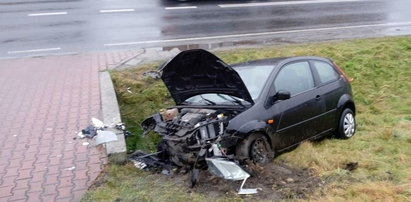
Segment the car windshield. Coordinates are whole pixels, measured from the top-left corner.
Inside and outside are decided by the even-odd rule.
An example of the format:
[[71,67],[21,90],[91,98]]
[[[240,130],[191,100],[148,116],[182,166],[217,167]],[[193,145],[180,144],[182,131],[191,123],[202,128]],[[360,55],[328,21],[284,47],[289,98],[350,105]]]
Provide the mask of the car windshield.
[[241,78],[246,86],[253,100],[256,100],[259,96],[266,81],[272,70],[274,66],[270,66],[266,65],[267,66],[255,66],[239,67],[234,69],[239,73],[239,74]]
[[188,98],[184,103],[188,104],[205,105],[243,105],[249,103],[242,99],[237,97],[225,94],[217,93],[208,93],[204,94],[198,95]]
[[[239,73],[241,78],[246,86],[253,100],[256,100],[259,96],[266,81],[274,66],[247,66],[245,67],[238,67],[234,69]],[[185,100],[184,104],[207,105],[240,105],[249,104],[249,103],[240,98],[233,96],[225,94],[217,93],[205,93],[207,94],[202,94],[191,97]]]

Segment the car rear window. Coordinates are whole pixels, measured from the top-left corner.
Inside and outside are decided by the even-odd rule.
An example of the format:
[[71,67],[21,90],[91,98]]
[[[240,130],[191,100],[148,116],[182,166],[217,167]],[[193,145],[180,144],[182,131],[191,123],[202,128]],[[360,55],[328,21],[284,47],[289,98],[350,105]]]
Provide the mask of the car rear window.
[[326,83],[335,80],[337,80],[339,77],[338,73],[335,70],[330,64],[320,61],[313,61],[315,68],[318,73],[320,80],[321,83]]

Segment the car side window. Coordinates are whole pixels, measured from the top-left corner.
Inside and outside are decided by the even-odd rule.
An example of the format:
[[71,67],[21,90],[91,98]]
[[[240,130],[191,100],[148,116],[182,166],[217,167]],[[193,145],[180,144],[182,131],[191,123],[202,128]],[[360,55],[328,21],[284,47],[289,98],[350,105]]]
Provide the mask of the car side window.
[[333,80],[337,80],[339,77],[339,75],[331,65],[327,63],[320,61],[313,61],[314,66],[317,72],[318,72],[319,78],[321,83],[326,83]]
[[279,90],[289,91],[292,96],[308,90],[314,88],[314,82],[309,63],[307,62],[295,62],[297,63],[292,63],[285,66],[281,69],[276,78],[274,82],[274,85],[278,93]]

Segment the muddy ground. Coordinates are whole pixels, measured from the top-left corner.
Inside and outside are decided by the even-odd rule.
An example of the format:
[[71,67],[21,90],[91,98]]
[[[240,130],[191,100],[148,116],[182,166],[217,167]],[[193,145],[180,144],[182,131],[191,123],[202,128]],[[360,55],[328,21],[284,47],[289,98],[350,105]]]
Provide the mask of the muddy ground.
[[[256,166],[251,164],[247,169],[252,171],[252,176],[245,183],[244,188],[259,188],[260,190],[258,194],[250,195],[241,195],[242,198],[252,200],[270,200],[291,199],[306,198],[307,194],[323,186],[324,182],[318,178],[314,176],[312,172],[308,169],[303,169],[290,167],[284,162],[280,162],[271,163],[263,167]],[[222,179],[212,175],[207,171],[200,171],[199,181],[194,188],[189,189],[188,192],[194,192],[206,194],[209,198],[224,197],[238,197],[237,191],[241,184],[241,181],[231,181]],[[191,177],[190,172],[186,174],[175,174],[168,176],[157,174],[163,180],[171,181],[181,186],[190,187],[191,183]]]

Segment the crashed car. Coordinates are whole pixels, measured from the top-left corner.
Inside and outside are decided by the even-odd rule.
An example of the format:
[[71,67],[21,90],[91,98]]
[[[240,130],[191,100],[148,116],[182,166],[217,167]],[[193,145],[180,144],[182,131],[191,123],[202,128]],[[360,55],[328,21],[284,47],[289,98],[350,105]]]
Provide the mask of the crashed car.
[[210,159],[218,158],[239,163],[251,161],[257,164],[266,164],[277,154],[296,146],[303,141],[315,139],[332,134],[341,139],[346,139],[353,136],[356,128],[355,117],[355,108],[349,79],[339,67],[329,59],[317,57],[295,57],[266,59],[247,62],[230,66],[211,53],[200,49],[183,51],[159,68],[160,77],[166,86],[177,105],[161,111],[142,122],[142,126],[145,131],[155,130],[162,138],[156,154],[160,161],[173,164],[179,167],[190,169],[206,169],[214,166]]

